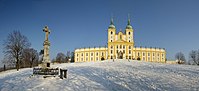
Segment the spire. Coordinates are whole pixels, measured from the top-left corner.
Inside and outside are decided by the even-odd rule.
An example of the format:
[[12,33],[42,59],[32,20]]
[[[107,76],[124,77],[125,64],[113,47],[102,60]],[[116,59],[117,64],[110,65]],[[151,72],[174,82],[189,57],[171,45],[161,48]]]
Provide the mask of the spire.
[[109,28],[115,28],[113,21],[113,18],[111,18],[111,22],[110,23]]
[[111,22],[110,25],[114,25],[113,22],[113,18],[111,18]]
[[132,25],[130,23],[130,15],[128,13],[128,25]]
[[128,19],[128,25],[130,25],[130,19]]
[[130,15],[128,13],[128,22],[126,28],[128,29],[132,29],[132,27],[130,23]]

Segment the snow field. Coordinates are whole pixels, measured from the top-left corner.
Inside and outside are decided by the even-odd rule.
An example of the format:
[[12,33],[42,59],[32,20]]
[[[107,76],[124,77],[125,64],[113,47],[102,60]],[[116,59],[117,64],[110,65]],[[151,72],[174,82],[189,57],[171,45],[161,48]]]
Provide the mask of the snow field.
[[52,77],[44,78],[38,75],[32,76],[32,69],[30,68],[20,69],[20,71],[12,70],[0,73],[0,91],[8,91],[12,90],[19,91],[73,91],[140,91],[153,90],[160,91],[164,90],[175,91],[199,91],[199,67],[197,66],[171,64],[155,63],[139,61],[129,60],[131,61],[125,60],[115,60],[114,62],[111,60],[107,60],[100,62],[95,62],[73,63],[69,63],[52,65],[52,67],[59,67],[68,69],[68,79],[61,79],[58,77]]

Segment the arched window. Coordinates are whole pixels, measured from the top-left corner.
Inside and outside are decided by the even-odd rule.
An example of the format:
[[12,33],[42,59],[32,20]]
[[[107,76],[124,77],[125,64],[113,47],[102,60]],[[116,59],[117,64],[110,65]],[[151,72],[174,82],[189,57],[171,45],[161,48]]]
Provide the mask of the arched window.
[[111,32],[111,36],[113,34],[112,30]]
[[129,31],[129,36],[131,34]]
[[122,39],[122,35],[120,35],[120,39]]
[[111,49],[113,49],[113,46],[111,46]]

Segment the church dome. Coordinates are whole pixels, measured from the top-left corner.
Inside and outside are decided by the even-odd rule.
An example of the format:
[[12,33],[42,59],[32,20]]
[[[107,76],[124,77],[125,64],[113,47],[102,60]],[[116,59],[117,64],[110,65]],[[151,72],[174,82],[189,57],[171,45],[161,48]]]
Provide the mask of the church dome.
[[113,25],[109,25],[109,28],[115,28],[115,26]]
[[128,29],[132,29],[132,26],[131,25],[127,25],[126,28]]
[[115,27],[113,23],[113,19],[111,19],[111,25],[110,23],[109,28],[115,28]]

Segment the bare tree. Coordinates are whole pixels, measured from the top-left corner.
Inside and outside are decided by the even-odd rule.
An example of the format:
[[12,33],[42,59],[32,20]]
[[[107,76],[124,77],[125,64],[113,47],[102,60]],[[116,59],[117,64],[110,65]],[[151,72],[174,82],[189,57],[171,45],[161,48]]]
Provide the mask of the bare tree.
[[24,49],[22,54],[23,58],[23,62],[25,63],[25,66],[29,66],[30,68],[34,66],[37,66],[38,65],[39,55],[37,51],[38,50],[36,50],[32,48],[26,48],[28,49]]
[[16,63],[14,59],[14,58],[9,55],[5,55],[2,61],[3,64],[7,66],[5,67],[15,67]]
[[184,54],[182,52],[178,52],[177,54],[176,52],[175,58],[176,58],[178,63],[180,64],[185,62],[186,61],[185,58]]
[[56,61],[54,58],[50,61],[53,63],[57,62]]
[[66,62],[70,62],[71,59],[71,55],[70,51],[67,51],[66,58]]
[[74,62],[74,52],[71,52],[71,62]]
[[39,55],[39,59],[38,64],[41,64],[43,60],[44,52],[43,48],[41,51],[40,49]]
[[189,57],[190,59],[188,60],[194,64],[199,65],[199,49],[198,51],[194,50],[193,50],[189,53]]
[[66,57],[64,53],[58,53],[56,57],[56,62],[63,63],[64,62]]
[[29,47],[31,46],[29,45],[31,45],[26,36],[22,35],[19,31],[14,31],[8,35],[6,40],[4,40],[4,45],[3,43],[4,49],[4,51],[3,51],[5,55],[5,56],[9,56],[12,57],[16,62],[16,67],[18,72],[19,68],[19,62],[21,58],[23,49],[25,49]]

